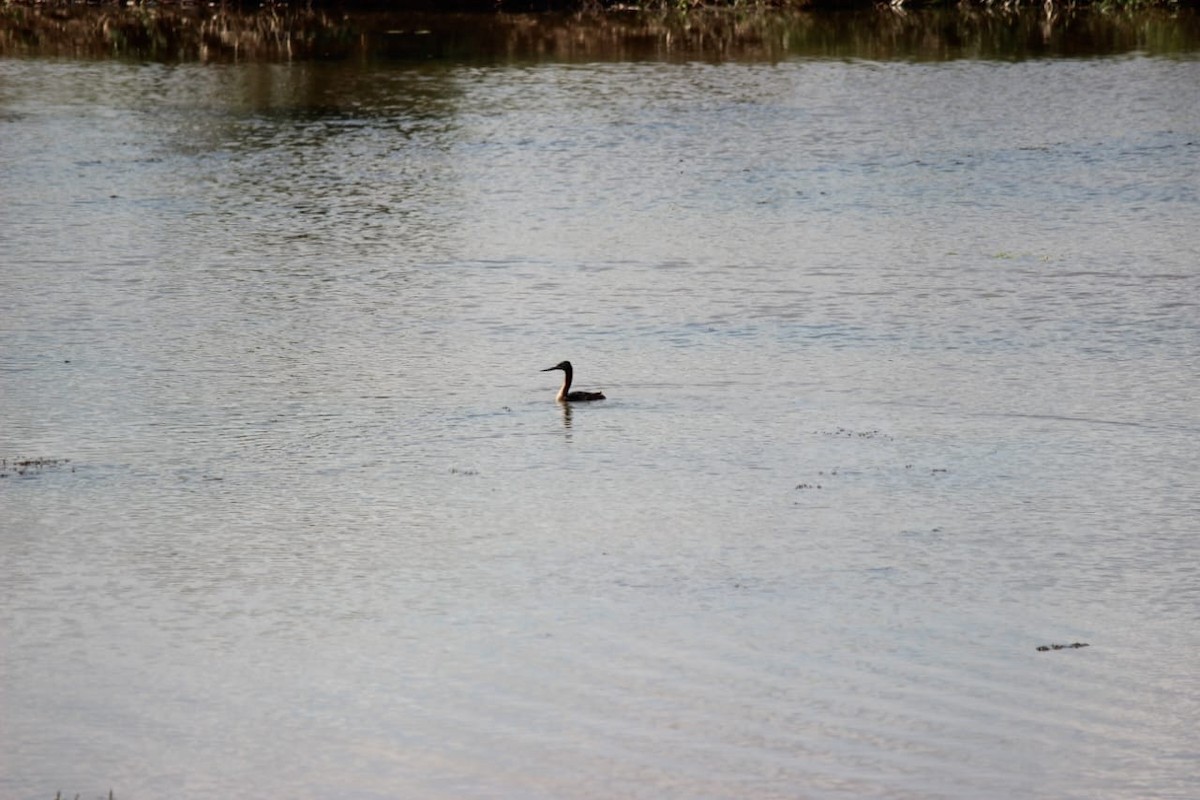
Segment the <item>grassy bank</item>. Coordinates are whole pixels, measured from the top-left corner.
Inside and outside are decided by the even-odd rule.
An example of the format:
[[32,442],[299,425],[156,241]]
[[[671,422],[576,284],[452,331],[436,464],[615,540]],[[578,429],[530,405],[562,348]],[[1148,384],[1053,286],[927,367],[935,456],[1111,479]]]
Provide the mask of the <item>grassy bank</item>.
[[535,14],[349,10],[337,8],[273,6],[259,10],[219,6],[164,4],[142,6],[8,3],[0,6],[0,56],[114,57],[166,61],[304,60],[325,59],[450,60],[480,61],[669,59],[688,60],[777,60],[793,56],[878,59],[1019,58],[1147,52],[1162,53],[1194,51],[1200,41],[1200,12],[1191,7],[1149,7],[966,4],[899,8],[893,4],[838,11],[779,9],[773,4],[746,3],[682,10],[656,1],[652,11],[604,9]]

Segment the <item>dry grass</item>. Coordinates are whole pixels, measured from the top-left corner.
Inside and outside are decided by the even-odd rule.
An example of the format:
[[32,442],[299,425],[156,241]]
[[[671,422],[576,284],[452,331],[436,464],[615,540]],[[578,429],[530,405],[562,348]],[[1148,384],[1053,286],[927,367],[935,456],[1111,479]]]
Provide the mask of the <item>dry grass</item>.
[[907,9],[893,3],[849,12],[827,13],[776,9],[776,3],[751,2],[699,7],[651,0],[653,10],[580,12],[567,14],[491,14],[337,13],[288,7],[245,12],[223,7],[169,5],[122,7],[114,5],[0,5],[0,55],[134,58],[158,61],[280,61],[326,59],[363,59],[475,61],[549,60],[580,61],[644,59],[777,61],[790,56],[936,59],[962,57],[1012,58],[1075,53],[1171,52],[1194,48],[1200,32],[1196,10],[1027,4],[1019,0]]

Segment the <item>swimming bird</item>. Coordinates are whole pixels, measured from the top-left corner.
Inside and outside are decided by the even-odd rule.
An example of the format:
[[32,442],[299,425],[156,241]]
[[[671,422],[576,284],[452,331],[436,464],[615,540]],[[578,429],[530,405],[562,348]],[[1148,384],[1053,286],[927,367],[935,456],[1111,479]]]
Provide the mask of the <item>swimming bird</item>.
[[558,364],[542,371],[562,370],[564,374],[564,382],[556,397],[556,402],[574,402],[602,400],[606,399],[604,394],[600,392],[570,391],[573,377],[573,369],[570,361],[563,361]]

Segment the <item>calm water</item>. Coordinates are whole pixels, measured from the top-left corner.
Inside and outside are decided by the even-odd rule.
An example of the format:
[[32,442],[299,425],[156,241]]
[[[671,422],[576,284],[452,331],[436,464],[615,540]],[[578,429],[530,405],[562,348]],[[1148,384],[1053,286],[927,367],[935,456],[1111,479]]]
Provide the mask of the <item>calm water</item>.
[[[787,60],[773,65],[634,63],[414,67],[387,63],[200,66],[16,59],[0,61],[0,453],[9,461],[0,484],[0,795],[116,797],[513,798],[1182,798],[1199,796],[1200,636],[1200,60],[1135,56],[1073,60],[909,62]],[[604,388],[607,402],[565,410],[552,402],[558,374],[539,370],[571,358],[580,388]],[[18,475],[14,458],[71,459]],[[1037,653],[1036,646],[1080,641],[1090,648]]]

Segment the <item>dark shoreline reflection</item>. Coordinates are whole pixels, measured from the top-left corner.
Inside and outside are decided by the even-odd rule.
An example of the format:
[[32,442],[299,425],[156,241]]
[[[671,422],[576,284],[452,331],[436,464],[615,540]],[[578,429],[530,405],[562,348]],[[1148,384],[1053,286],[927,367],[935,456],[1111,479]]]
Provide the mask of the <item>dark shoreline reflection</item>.
[[0,14],[0,56],[113,57],[160,61],[333,60],[498,63],[625,61],[740,61],[773,62],[793,58],[941,61],[959,59],[1021,60],[1030,58],[1193,53],[1200,49],[1200,16],[1195,8],[1123,10],[1039,7],[1014,9],[967,7],[906,10],[890,8],[829,12],[735,12],[564,14],[491,14],[280,11],[249,13],[199,7],[120,8],[77,6],[6,6]]

